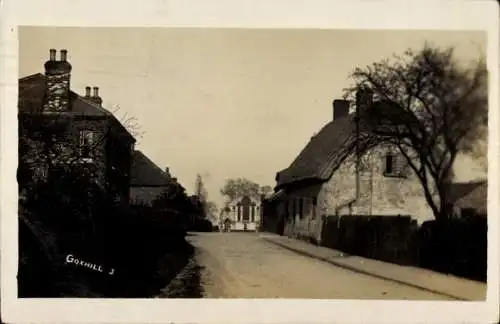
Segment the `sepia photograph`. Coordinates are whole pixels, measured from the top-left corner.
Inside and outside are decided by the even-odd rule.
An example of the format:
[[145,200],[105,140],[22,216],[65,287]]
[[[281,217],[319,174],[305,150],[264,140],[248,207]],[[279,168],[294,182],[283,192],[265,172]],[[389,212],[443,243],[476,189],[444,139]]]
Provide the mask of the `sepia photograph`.
[[17,164],[13,168],[17,185],[17,212],[15,278],[16,300],[73,300],[77,303],[100,299],[163,302],[194,300],[279,300],[408,301],[486,302],[491,283],[488,235],[499,224],[488,221],[489,189],[492,181],[491,138],[491,98],[492,83],[499,80],[492,77],[487,30],[476,29],[357,28],[263,28],[183,26],[82,26],[20,25],[17,29]]

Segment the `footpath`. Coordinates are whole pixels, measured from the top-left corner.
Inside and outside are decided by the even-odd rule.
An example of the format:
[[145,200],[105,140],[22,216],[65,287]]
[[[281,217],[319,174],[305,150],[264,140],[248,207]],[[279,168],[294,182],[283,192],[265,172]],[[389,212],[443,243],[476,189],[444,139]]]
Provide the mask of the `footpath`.
[[261,238],[273,244],[277,245],[305,256],[310,257],[324,261],[336,266],[340,267],[366,275],[386,280],[449,297],[457,300],[472,301],[484,301],[486,298],[486,283],[479,282],[444,274],[425,269],[408,266],[404,266],[346,254],[340,251],[315,245],[299,240],[287,237],[269,233],[260,233]]

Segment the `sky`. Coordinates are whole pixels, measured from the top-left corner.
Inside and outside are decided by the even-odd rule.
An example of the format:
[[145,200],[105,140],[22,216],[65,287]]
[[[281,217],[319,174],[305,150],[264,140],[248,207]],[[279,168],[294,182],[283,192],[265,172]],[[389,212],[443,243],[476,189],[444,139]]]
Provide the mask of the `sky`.
[[[48,58],[50,48],[68,49],[68,60],[73,66],[71,81],[72,90],[83,95],[85,86],[99,86],[104,107],[113,110],[118,107],[117,117],[130,116],[137,118],[143,133],[136,147],[162,168],[169,167],[189,193],[193,193],[196,174],[202,174],[209,198],[221,207],[223,200],[220,191],[226,179],[244,177],[260,184],[275,186],[275,174],[289,165],[316,132],[333,118],[332,101],[342,96],[342,90],[350,84],[349,74],[357,67],[362,67],[412,48],[419,49],[427,42],[436,46],[455,46],[457,58],[465,62],[476,59],[485,52],[486,34],[481,32],[420,30],[402,31],[299,29],[137,28],[100,28],[20,27],[19,32],[19,76],[23,77],[34,73],[44,73],[43,64]],[[456,172],[458,181],[466,181],[485,176],[479,165],[469,158],[461,156],[456,164],[456,169],[468,172]]]

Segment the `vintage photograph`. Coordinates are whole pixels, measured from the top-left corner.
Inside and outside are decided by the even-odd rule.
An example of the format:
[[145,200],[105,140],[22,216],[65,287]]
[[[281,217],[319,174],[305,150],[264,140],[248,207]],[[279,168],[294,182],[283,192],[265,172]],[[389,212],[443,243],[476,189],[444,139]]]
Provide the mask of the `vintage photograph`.
[[37,27],[20,26],[19,31],[18,130],[18,251],[17,293],[19,298],[260,298],[486,301],[487,267],[488,70],[486,56],[487,34],[481,31],[308,29]]

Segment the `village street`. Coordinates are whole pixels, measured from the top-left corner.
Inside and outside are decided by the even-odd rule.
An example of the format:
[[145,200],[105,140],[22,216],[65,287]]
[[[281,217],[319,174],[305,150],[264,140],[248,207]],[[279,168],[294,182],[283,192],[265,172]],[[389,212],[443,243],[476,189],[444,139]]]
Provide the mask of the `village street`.
[[443,300],[452,299],[445,296],[424,291],[419,289],[348,270],[310,257],[304,256],[276,245],[266,240],[266,233],[233,233],[195,233],[187,238],[196,248],[196,259],[201,268],[201,283],[205,298],[309,298],[332,299],[400,299],[423,300]]

